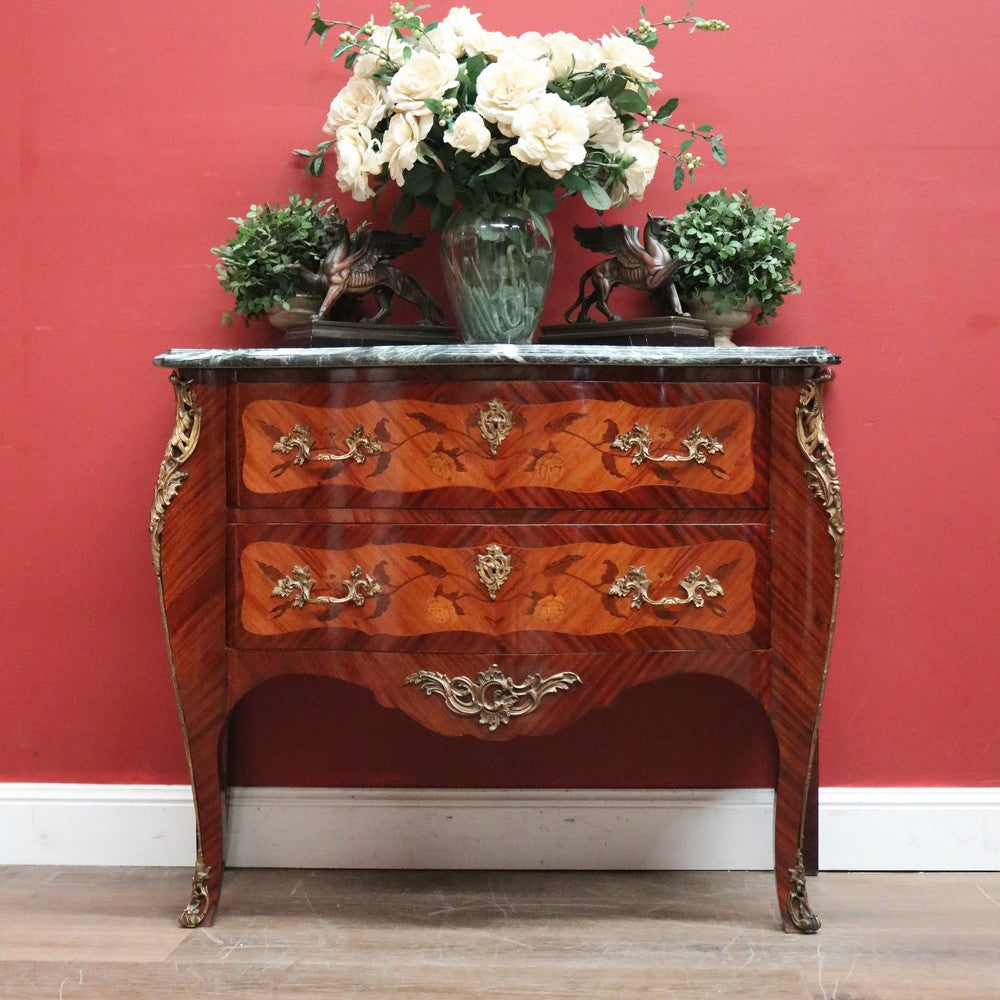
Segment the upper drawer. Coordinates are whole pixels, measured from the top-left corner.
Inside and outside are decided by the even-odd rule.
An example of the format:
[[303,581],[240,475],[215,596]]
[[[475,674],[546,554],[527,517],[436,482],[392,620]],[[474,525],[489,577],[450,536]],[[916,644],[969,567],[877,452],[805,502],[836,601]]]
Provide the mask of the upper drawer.
[[455,382],[449,383],[242,385],[235,387],[238,433],[231,486],[235,505],[257,507],[437,507],[441,508],[518,507],[763,507],[766,503],[766,386],[758,383],[637,383]]

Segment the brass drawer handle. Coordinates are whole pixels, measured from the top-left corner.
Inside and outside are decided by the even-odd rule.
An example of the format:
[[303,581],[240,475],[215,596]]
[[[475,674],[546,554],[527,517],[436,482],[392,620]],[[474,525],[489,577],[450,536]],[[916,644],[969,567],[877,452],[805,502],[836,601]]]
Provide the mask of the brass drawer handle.
[[272,596],[286,599],[291,597],[291,607],[301,608],[308,604],[342,604],[350,602],[362,607],[366,599],[381,594],[381,585],[370,576],[364,575],[360,566],[356,565],[342,584],[347,590],[346,595],[338,598],[322,595],[314,597],[311,592],[316,583],[308,566],[294,566],[291,573],[278,580],[272,592]]
[[692,461],[698,464],[705,464],[707,455],[722,453],[724,449],[722,444],[717,438],[704,434],[700,426],[694,426],[682,443],[686,450],[684,454],[665,454],[657,457],[650,454],[649,448],[653,441],[648,426],[635,423],[631,431],[618,435],[612,442],[612,447],[627,452],[634,449],[632,464],[639,466],[646,460],[658,463],[679,463]]
[[478,423],[481,434],[489,446],[492,455],[496,456],[499,448],[512,429],[514,416],[513,412],[507,409],[499,399],[493,399],[486,408],[480,411]]
[[485,553],[478,554],[476,564],[477,575],[488,591],[491,600],[496,600],[498,590],[506,581],[510,575],[512,567],[510,556],[503,552],[502,548],[496,544],[489,544],[486,549]]
[[337,462],[352,459],[359,464],[363,464],[368,456],[382,453],[382,446],[377,438],[364,432],[363,426],[359,425],[345,437],[344,441],[347,451],[343,454],[336,454],[332,452],[313,452],[316,441],[311,432],[311,427],[295,424],[291,433],[282,435],[273,447],[272,451],[287,454],[297,451],[292,461],[294,465],[304,465],[307,461],[322,462]]
[[465,676],[450,678],[445,674],[421,670],[407,677],[403,683],[419,685],[427,696],[438,694],[443,697],[447,708],[458,716],[478,716],[478,722],[493,732],[502,724],[507,725],[512,717],[529,714],[537,708],[541,698],[548,694],[569,689],[570,685],[583,683],[578,675],[571,672],[561,672],[545,678],[533,673],[519,683],[502,673],[496,663],[479,673],[475,681]]
[[680,581],[678,585],[686,593],[685,597],[665,597],[658,599],[651,599],[647,593],[651,584],[644,567],[631,566],[626,574],[613,582],[608,592],[611,597],[626,597],[632,594],[630,604],[633,609],[639,609],[645,604],[656,606],[690,604],[698,608],[704,607],[706,598],[723,597],[724,591],[718,580],[709,576],[702,576],[700,567],[694,567],[687,577]]

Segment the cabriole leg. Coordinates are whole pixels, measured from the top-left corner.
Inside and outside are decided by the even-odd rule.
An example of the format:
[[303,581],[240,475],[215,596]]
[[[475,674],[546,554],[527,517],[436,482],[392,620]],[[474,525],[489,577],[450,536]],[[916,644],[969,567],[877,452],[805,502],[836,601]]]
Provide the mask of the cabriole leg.
[[220,771],[220,738],[226,719],[225,604],[225,485],[214,472],[224,466],[225,389],[194,384],[175,373],[171,378],[176,394],[176,421],[159,471],[150,520],[153,563],[156,573],[173,683],[192,783],[197,826],[197,854],[191,900],[180,916],[181,926],[190,927],[212,922],[219,896],[223,867],[222,781]]

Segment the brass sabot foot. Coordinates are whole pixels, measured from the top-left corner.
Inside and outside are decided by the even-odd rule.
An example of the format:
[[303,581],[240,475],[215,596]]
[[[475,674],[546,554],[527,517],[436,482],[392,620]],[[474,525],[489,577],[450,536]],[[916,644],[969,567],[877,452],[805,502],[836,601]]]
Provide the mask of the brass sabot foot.
[[209,904],[209,895],[207,885],[212,869],[198,862],[193,879],[191,900],[179,916],[179,926],[186,928],[193,928],[199,926],[208,914]]
[[796,866],[789,869],[790,893],[787,902],[787,909],[789,917],[794,927],[800,932],[806,934],[815,933],[821,926],[820,920],[810,908],[806,887],[806,881],[802,853],[798,850]]

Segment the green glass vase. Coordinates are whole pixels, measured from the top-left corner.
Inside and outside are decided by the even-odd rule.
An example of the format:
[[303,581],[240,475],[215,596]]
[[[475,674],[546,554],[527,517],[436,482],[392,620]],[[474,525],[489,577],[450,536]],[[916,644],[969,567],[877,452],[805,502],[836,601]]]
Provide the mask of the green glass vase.
[[441,254],[445,283],[462,338],[467,343],[530,343],[534,338],[553,273],[554,247],[552,230],[545,218],[529,210],[510,205],[464,206],[451,216],[441,232]]

